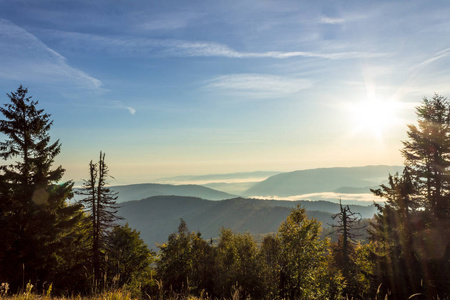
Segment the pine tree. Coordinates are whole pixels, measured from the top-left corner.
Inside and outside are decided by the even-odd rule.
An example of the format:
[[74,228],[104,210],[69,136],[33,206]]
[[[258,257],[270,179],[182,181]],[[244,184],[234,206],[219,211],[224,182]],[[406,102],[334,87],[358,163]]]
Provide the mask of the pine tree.
[[429,212],[432,218],[437,221],[450,219],[450,177],[448,173],[450,166],[450,103],[442,96],[436,94],[430,99],[424,98],[423,103],[416,110],[418,118],[418,125],[408,125],[408,140],[403,142],[404,146],[402,153],[405,158],[405,163],[409,170],[419,192],[423,197],[420,204]]
[[106,249],[105,240],[109,231],[117,221],[123,219],[116,214],[119,207],[116,203],[117,193],[112,192],[107,185],[107,179],[109,171],[105,161],[105,154],[100,152],[99,162],[94,164],[91,160],[89,164],[89,179],[83,181],[83,188],[77,193],[85,197],[80,201],[84,206],[90,215],[91,221],[91,239],[92,241],[91,258],[94,280],[96,285],[100,284],[101,275],[103,267],[102,259]]
[[450,179],[450,103],[442,96],[435,94],[432,99],[424,98],[422,105],[417,107],[418,125],[408,125],[408,140],[403,142],[404,146],[402,153],[405,158],[406,167],[403,175],[389,176],[389,185],[382,185],[380,189],[372,191],[377,195],[386,199],[385,206],[377,205],[378,211],[369,233],[377,246],[377,251],[373,253],[377,266],[376,275],[379,282],[383,284],[384,289],[390,290],[394,299],[404,299],[415,293],[420,293],[428,298],[445,297],[450,297],[450,289],[448,283],[450,279]]
[[8,281],[14,289],[21,286],[30,279],[35,284],[46,280],[50,282],[61,271],[60,267],[63,263],[61,254],[61,250],[70,252],[70,241],[76,240],[82,234],[76,229],[84,217],[80,206],[70,204],[65,200],[72,196],[72,181],[58,184],[64,173],[64,169],[60,166],[52,168],[56,156],[60,153],[61,145],[58,140],[52,143],[50,141],[49,131],[53,123],[50,119],[50,115],[37,108],[38,103],[27,96],[27,89],[20,86],[16,91],[7,95],[11,101],[0,108],[0,112],[4,118],[0,122],[0,132],[7,138],[0,142],[0,156],[8,163],[0,167],[0,221],[4,223],[1,230],[2,246],[0,250],[0,276],[5,276],[0,280]]

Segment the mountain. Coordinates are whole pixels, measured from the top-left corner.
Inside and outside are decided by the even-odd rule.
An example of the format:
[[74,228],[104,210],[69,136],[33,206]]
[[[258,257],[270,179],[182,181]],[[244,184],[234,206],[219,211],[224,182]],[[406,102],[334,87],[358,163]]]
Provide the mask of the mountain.
[[253,172],[247,172],[231,173],[219,174],[197,175],[192,175],[180,176],[163,178],[155,180],[158,182],[187,182],[209,182],[235,182],[260,181],[276,174],[281,173],[277,171],[255,171]]
[[360,193],[370,193],[369,187],[378,187],[381,183],[386,182],[389,174],[401,173],[404,167],[398,166],[366,166],[364,167],[334,168],[326,168],[303,170],[279,174],[272,176],[261,182],[256,184],[243,193],[244,196],[274,196],[283,197],[314,193],[333,192]]
[[240,195],[244,194],[247,190],[259,182],[260,181],[255,181],[257,182],[230,182],[232,183],[226,182],[215,182],[211,183],[203,184],[201,185],[207,187],[217,190],[236,195]]
[[222,174],[192,175],[171,177],[154,180],[157,183],[182,184],[196,184],[200,185],[231,194],[240,195],[251,187],[257,183],[262,181],[273,175],[281,173],[276,171],[256,171],[252,172],[228,173]]
[[178,196],[195,197],[211,200],[222,200],[237,197],[234,195],[230,194],[199,185],[177,185],[163,184],[147,183],[145,184],[136,184],[110,187],[113,192],[118,192],[118,197],[117,202],[123,202],[148,198],[153,196],[170,195]]
[[[225,227],[238,232],[249,232],[253,234],[263,234],[276,232],[281,222],[285,220],[292,208],[299,204],[307,210],[308,217],[317,219],[324,224],[332,223],[331,215],[339,211],[338,204],[325,201],[314,202],[310,201],[277,201],[237,198],[220,201],[212,201],[191,197],[169,196],[155,196],[144,200],[121,203],[122,207],[119,210],[119,215],[123,216],[130,226],[141,232],[141,236],[150,248],[156,249],[155,243],[164,243],[170,234],[176,232],[181,218],[185,220],[190,230],[200,232],[205,239],[218,238],[220,228]],[[365,217],[372,217],[376,209],[372,206],[364,206],[352,205],[352,211],[359,212]]]

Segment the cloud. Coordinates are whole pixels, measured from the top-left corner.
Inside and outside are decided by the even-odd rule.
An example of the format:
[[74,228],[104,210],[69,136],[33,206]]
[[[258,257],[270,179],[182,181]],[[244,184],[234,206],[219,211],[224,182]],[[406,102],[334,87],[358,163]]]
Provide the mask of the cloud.
[[356,51],[316,52],[308,51],[279,51],[251,52],[239,51],[221,43],[212,42],[192,41],[168,39],[135,38],[125,37],[107,37],[90,34],[72,32],[52,31],[48,31],[48,34],[60,41],[62,46],[67,47],[80,51],[97,51],[115,56],[153,56],[210,57],[245,58],[253,59],[262,58],[287,59],[296,57],[328,59],[333,60],[340,60],[360,58],[368,58],[381,57],[386,55],[386,53],[375,53]]
[[66,58],[47,46],[32,34],[8,21],[0,18],[0,77],[4,78],[17,80],[46,81],[54,81],[59,82],[63,81],[82,86],[85,88],[99,90],[102,84],[101,81],[88,75],[84,72],[70,66],[67,62]]
[[341,18],[332,18],[324,16],[320,18],[319,23],[324,24],[341,24],[345,22],[345,19]]
[[128,111],[131,115],[135,115],[137,111],[136,109],[130,106],[128,106],[124,105],[121,101],[112,101],[110,107],[111,107],[115,109],[123,109]]
[[281,97],[297,93],[305,89],[310,88],[313,84],[313,80],[299,78],[295,78],[284,76],[278,76],[262,74],[233,74],[229,75],[220,76],[208,81],[205,88],[215,90],[219,89],[229,93],[241,96],[264,98]]
[[136,113],[136,109],[135,109],[131,107],[126,107],[126,108],[129,112],[130,114],[134,115]]
[[354,51],[348,52],[331,52],[327,53],[303,51],[278,51],[256,52],[243,52],[237,51],[225,45],[217,43],[213,43],[177,41],[173,41],[167,44],[168,48],[168,54],[176,55],[201,56],[212,56],[234,58],[268,58],[283,59],[297,57],[330,59],[334,60],[341,59],[367,58],[380,57],[387,54],[381,53],[371,53]]
[[443,49],[445,50],[440,51],[434,55],[430,58],[423,61],[416,65],[413,69],[418,69],[426,66],[436,61],[446,57],[450,55],[450,48]]

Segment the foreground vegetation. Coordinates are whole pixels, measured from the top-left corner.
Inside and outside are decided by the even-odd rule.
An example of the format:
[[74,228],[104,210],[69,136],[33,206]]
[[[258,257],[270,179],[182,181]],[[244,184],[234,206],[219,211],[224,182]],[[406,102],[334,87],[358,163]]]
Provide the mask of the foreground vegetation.
[[89,162],[89,176],[82,188],[83,200],[77,203],[69,202],[73,194],[73,182],[60,183],[64,169],[52,166],[61,146],[58,141],[51,143],[49,133],[52,123],[50,116],[37,107],[38,103],[27,97],[27,90],[20,86],[17,91],[8,95],[10,102],[1,107],[0,132],[7,138],[0,142],[0,155],[7,163],[0,167],[0,281],[1,285],[0,296],[18,299],[46,298],[57,296],[69,298],[112,299],[144,298],[157,299],[327,299],[375,299],[379,294],[390,299],[424,298],[450,298],[450,162],[450,103],[438,94],[417,108],[418,126],[410,125],[403,151],[406,165],[404,173],[389,175],[389,183],[372,192],[386,200],[385,205],[378,205],[378,212],[369,228],[369,243],[360,244],[351,230],[359,226],[359,218],[345,206],[333,217],[339,220],[336,230],[341,235],[336,243],[320,238],[321,224],[316,220],[308,218],[303,207],[294,208],[275,233],[264,237],[259,244],[251,234],[236,233],[224,228],[216,242],[204,240],[199,232],[191,232],[182,219],[178,231],[170,235],[167,242],[159,246],[158,254],[149,250],[136,231],[127,225],[117,226],[115,195],[107,188],[108,169],[102,152],[98,163]]

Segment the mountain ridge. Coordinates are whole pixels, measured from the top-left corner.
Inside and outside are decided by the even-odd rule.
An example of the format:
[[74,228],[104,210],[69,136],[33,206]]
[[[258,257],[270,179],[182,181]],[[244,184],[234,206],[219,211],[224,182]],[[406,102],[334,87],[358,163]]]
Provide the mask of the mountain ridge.
[[254,185],[244,192],[242,196],[274,196],[285,197],[305,194],[337,191],[344,189],[355,192],[367,187],[367,193],[370,193],[369,187],[375,187],[386,181],[389,174],[400,173],[404,167],[400,166],[376,165],[374,166],[346,167],[324,168],[309,169],[283,173],[272,176]]
[[[141,232],[141,236],[148,246],[155,248],[155,243],[160,244],[166,242],[170,234],[176,232],[181,218],[185,220],[190,230],[201,232],[202,236],[208,239],[218,237],[220,228],[225,227],[238,232],[249,232],[253,234],[266,234],[277,231],[278,227],[286,218],[292,209],[299,204],[307,210],[308,217],[317,219],[326,227],[328,223],[332,223],[331,215],[339,211],[339,204],[326,201],[295,201],[265,200],[241,198],[234,198],[221,201],[215,201],[207,200],[196,197],[166,196],[155,196],[150,198],[121,203],[118,214],[125,218],[124,222],[128,222],[130,226]],[[361,213],[363,217],[371,218],[376,210],[374,206],[349,205],[352,211]]]

